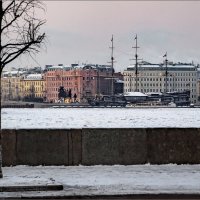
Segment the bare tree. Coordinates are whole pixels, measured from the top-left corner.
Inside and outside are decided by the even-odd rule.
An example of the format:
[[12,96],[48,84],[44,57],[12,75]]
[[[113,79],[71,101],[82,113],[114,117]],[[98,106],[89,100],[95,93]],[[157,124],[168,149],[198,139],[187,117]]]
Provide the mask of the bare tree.
[[[35,12],[37,9],[44,10],[44,5],[41,1],[37,0],[0,0],[0,73],[1,75],[5,66],[13,61],[20,56],[25,54],[29,54],[29,55],[33,54],[38,53],[41,47],[44,42],[45,37],[45,33],[41,32],[42,27],[46,21],[38,18]],[[1,164],[1,149],[0,152],[0,177],[2,177]],[[0,100],[1,98],[1,84],[0,86]],[[0,107],[1,109],[1,102]],[[1,124],[0,127],[1,130]]]

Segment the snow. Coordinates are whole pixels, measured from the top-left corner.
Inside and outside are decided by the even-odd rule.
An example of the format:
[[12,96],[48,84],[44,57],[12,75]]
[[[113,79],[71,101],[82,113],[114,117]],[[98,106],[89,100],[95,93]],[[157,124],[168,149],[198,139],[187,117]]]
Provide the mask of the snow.
[[33,80],[37,79],[41,80],[42,78],[42,74],[32,74],[28,75],[25,79],[26,80]]
[[19,74],[20,73],[21,74],[26,72],[24,71],[5,71],[7,72],[3,72],[3,74]]
[[143,93],[139,92],[128,92],[123,95],[125,96],[130,96],[137,97],[148,96]]
[[63,69],[65,67],[61,66],[52,66],[47,69]]
[[10,108],[3,108],[1,115],[1,124],[3,129],[12,129],[35,128],[126,128],[169,127],[193,127],[200,128],[200,108],[136,108],[132,108],[20,108],[16,109]]
[[[200,165],[176,165],[172,164],[166,165],[151,165],[148,164],[144,165],[133,165],[125,166],[121,165],[109,166],[57,166],[39,166],[35,167],[27,166],[3,167],[4,178],[0,182],[0,186],[15,185],[27,185],[62,184],[64,187],[64,191],[52,192],[52,195],[61,195],[88,194],[86,195],[97,194],[105,195],[112,194],[148,194],[152,193],[156,194],[161,193],[200,193]],[[5,193],[1,193],[0,196],[5,195]],[[42,191],[38,194],[42,195]],[[47,193],[51,195],[51,192]]]
[[[155,95],[162,95],[162,93],[156,92],[158,93],[153,92],[149,92],[144,94],[148,95],[146,96]],[[176,92],[178,91],[173,91]]]
[[[67,195],[71,196],[78,195],[104,195],[135,194],[170,194],[174,193],[185,194],[200,194],[200,165],[176,165],[172,164],[166,165],[133,165],[125,166],[121,165],[107,166],[36,166],[26,166],[2,167],[4,178],[0,180],[0,186],[35,185],[62,184],[64,187],[64,191],[34,192],[20,192],[20,194],[15,192],[1,192],[0,197],[19,197],[48,195],[52,197],[56,195],[60,196]],[[88,127],[105,128],[158,127],[200,127],[200,108],[109,108],[44,108],[24,109],[2,108],[1,123],[3,129],[8,128],[61,128],[81,128]]]
[[115,81],[118,83],[124,83],[124,81],[123,80],[119,80],[119,79]]

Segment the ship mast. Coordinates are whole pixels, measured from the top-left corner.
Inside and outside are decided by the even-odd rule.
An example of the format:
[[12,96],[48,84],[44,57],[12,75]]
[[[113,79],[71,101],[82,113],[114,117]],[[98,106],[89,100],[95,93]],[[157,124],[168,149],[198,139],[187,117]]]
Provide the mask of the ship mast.
[[111,48],[110,46],[111,50],[111,71],[112,69],[111,76],[111,95],[114,95],[114,76],[113,78],[114,72],[114,61],[113,52],[114,48],[113,43],[113,36],[112,34],[111,43]]
[[138,60],[142,60],[140,59],[138,59],[137,49],[141,47],[138,47],[137,40],[137,35],[136,33],[135,39],[134,39],[136,43],[135,45],[136,46],[131,48],[135,48],[135,59],[132,60],[135,60],[135,77],[136,83],[135,92],[139,91],[138,90]]
[[165,93],[167,93],[168,87],[167,86],[168,72],[168,65],[167,52],[166,53],[163,57],[167,58],[165,60]]

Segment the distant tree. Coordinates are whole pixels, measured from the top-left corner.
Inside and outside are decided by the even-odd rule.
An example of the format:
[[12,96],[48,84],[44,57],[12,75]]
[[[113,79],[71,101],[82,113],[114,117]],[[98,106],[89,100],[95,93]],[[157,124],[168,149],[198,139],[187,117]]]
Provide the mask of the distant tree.
[[76,102],[77,98],[76,92],[73,97],[74,97],[74,102]]
[[72,94],[71,89],[69,89],[68,96],[71,100],[72,97]]
[[66,93],[66,97],[69,97],[69,92],[67,88]]
[[[40,9],[44,10],[44,5],[41,1],[37,0],[0,0],[0,73],[1,75],[5,66],[13,61],[20,56],[25,54],[29,54],[29,55],[33,54],[38,53],[41,46],[44,42],[45,34],[40,31],[41,27],[45,24],[46,21],[36,17],[36,12],[35,14],[36,9]],[[2,177],[1,164],[1,150],[0,151],[0,177]],[[0,100],[1,98],[1,81],[0,83]],[[0,107],[1,109],[1,102]],[[1,124],[0,127],[1,130]]]
[[67,95],[66,96],[66,91],[63,86],[60,86],[58,94],[58,97],[59,99],[64,98],[65,99]]

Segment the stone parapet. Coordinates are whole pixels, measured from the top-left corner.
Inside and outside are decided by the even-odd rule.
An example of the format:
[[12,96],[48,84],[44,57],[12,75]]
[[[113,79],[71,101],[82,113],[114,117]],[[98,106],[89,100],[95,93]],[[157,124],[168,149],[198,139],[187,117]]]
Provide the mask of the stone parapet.
[[1,131],[2,146],[3,166],[20,165],[63,165],[67,166],[80,165],[113,165],[118,164],[123,165],[146,164],[144,163],[157,164],[166,164],[170,163],[185,164],[200,164],[200,128],[110,128],[103,128],[99,129],[91,128],[86,129],[33,129],[27,130],[23,129],[15,130],[11,130],[5,129]]

